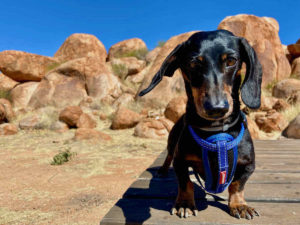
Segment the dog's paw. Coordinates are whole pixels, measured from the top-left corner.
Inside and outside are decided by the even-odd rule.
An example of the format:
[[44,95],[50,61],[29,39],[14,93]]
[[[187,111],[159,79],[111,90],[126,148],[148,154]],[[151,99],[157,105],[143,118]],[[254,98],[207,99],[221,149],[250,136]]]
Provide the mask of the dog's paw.
[[181,218],[185,217],[186,218],[192,215],[197,216],[198,212],[198,211],[193,200],[189,201],[184,200],[186,201],[177,201],[171,210],[171,215],[177,214],[175,215],[177,215]]
[[248,219],[249,220],[254,218],[254,216],[260,216],[260,215],[254,208],[250,207],[249,206],[244,204],[239,204],[241,205],[229,206],[230,211],[230,215],[239,219],[242,218]]

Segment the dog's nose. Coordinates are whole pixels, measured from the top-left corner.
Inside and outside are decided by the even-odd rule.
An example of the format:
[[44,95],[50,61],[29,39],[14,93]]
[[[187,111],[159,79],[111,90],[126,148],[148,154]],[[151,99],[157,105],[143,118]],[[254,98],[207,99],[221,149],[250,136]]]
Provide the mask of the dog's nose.
[[228,111],[229,109],[229,104],[227,100],[223,101],[221,101],[216,104],[213,104],[209,101],[205,101],[204,104],[204,108],[208,116],[216,118],[224,116]]

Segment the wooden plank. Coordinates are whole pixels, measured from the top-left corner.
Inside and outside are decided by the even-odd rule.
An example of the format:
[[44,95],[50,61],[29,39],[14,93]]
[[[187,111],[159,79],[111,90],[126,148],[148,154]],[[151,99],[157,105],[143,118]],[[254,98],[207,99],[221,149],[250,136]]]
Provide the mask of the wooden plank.
[[[281,171],[288,172],[300,172],[300,165],[299,161],[287,158],[280,160],[282,159],[270,158],[272,159],[265,158],[263,159],[258,157],[258,158],[256,161],[256,171],[262,170],[267,171],[276,172],[283,172]],[[164,160],[164,158],[160,157],[150,166],[153,167],[159,167],[163,164]]]
[[[247,183],[245,189],[245,197],[249,204],[257,209],[261,212],[262,217],[256,218],[252,221],[242,220],[238,220],[228,215],[228,209],[226,201],[228,196],[227,191],[219,195],[206,194],[198,185],[195,185],[195,196],[197,200],[197,206],[200,210],[198,217],[191,217],[187,219],[180,219],[176,216],[171,216],[169,212],[177,195],[177,182],[175,174],[171,166],[168,177],[162,179],[154,177],[154,175],[162,164],[166,156],[167,152],[163,151],[150,167],[145,171],[141,175],[130,187],[125,193],[123,197],[109,212],[101,222],[101,225],[144,224],[160,224],[173,225],[182,224],[199,225],[244,224],[299,224],[300,218],[300,140],[284,140],[274,141],[255,141],[256,155],[256,168],[255,172]],[[191,175],[191,179],[197,183],[193,175]]]
[[[271,183],[269,184],[276,183],[284,183],[291,184],[289,183],[299,184],[300,182],[300,173],[276,173],[272,172],[260,173],[254,172],[247,183]],[[156,176],[155,175],[157,171],[157,166],[155,170],[155,168],[151,169],[151,168],[143,172],[138,179],[146,180],[148,179],[149,180]],[[173,169],[172,168],[169,170],[168,177],[164,179],[172,180],[176,180],[176,177]]]
[[[245,197],[247,201],[251,201],[290,202],[296,202],[300,203],[300,184],[267,184],[247,183],[245,187]],[[123,197],[130,198],[170,198],[175,199],[177,195],[177,184],[176,180],[170,180],[160,179],[156,179],[148,180],[139,180],[135,181],[125,193]],[[195,198],[200,199],[205,198],[206,194],[198,185],[194,185],[195,189]],[[228,195],[226,190],[220,195],[216,195],[223,199],[227,199]],[[197,180],[193,178],[193,180]]]
[[199,212],[197,217],[193,216],[188,218],[183,218],[181,219],[175,215],[171,216],[169,212],[174,202],[172,200],[160,199],[120,199],[117,203],[109,212],[101,222],[100,225],[118,225],[127,224],[160,225],[177,225],[181,224],[192,225],[212,225],[247,224],[274,225],[281,224],[279,225],[299,224],[300,218],[300,204],[286,203],[263,203],[257,202],[249,204],[261,213],[261,217],[256,217],[252,220],[238,219],[231,217],[228,213],[228,208],[225,202],[207,201],[197,202],[197,206]]

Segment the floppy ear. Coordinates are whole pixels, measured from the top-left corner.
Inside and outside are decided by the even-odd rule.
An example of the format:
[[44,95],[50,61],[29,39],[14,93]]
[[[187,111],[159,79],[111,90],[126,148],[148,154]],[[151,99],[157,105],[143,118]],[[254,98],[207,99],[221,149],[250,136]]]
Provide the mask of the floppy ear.
[[139,94],[139,96],[142,96],[148,93],[149,92],[162,80],[163,76],[167,76],[170,77],[174,74],[175,70],[179,68],[178,57],[180,51],[182,51],[184,44],[183,42],[182,44],[180,44],[167,56],[159,70],[154,76],[150,84],[146,89],[142,90]]
[[242,61],[246,63],[246,75],[243,83],[241,87],[241,96],[243,101],[248,107],[252,109],[256,109],[260,107],[261,99],[261,92],[262,72],[262,68],[260,63],[254,50],[249,44],[246,39],[242,38],[240,40],[240,47],[241,57]]

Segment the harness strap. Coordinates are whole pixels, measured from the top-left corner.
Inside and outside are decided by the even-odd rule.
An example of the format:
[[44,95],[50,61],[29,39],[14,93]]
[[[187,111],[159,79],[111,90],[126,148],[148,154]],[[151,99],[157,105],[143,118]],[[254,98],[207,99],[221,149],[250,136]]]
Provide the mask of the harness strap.
[[[198,144],[202,149],[202,159],[204,167],[205,175],[205,187],[203,186],[197,173],[195,173],[196,178],[202,187],[207,191],[213,193],[218,193],[222,192],[229,186],[232,181],[235,172],[237,161],[238,155],[238,151],[237,147],[243,137],[245,129],[244,124],[245,118],[243,114],[244,120],[241,124],[241,131],[235,139],[230,135],[226,133],[220,133],[209,137],[205,140],[199,137],[195,132],[189,124],[188,128],[193,138]],[[218,153],[218,175],[217,184],[215,189],[211,186],[213,185],[212,174],[209,162],[208,153],[210,151]],[[234,157],[233,161],[233,165],[231,171],[228,177],[229,168],[228,161],[228,151],[232,149]]]

